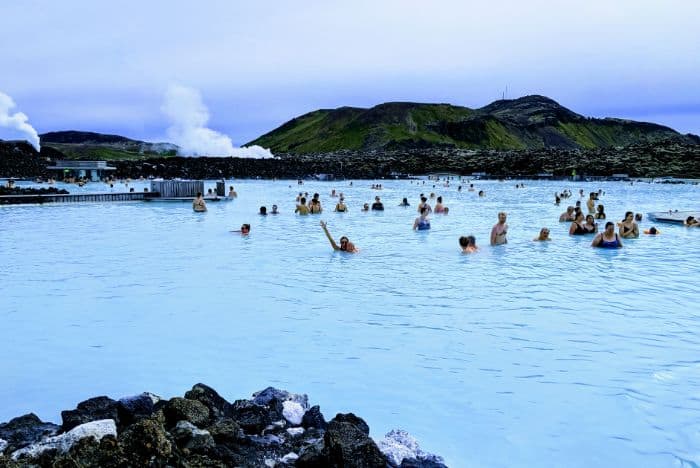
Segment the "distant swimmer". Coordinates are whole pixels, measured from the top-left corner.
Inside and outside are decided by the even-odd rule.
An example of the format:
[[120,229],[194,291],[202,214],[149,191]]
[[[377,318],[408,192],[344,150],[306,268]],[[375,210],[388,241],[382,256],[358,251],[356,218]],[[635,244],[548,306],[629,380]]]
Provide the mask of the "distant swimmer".
[[507,214],[504,212],[498,212],[498,222],[493,226],[490,237],[490,243],[492,246],[506,244],[507,242],[507,235],[508,225],[506,224]]
[[538,237],[534,238],[533,241],[551,241],[549,228],[545,227],[542,227],[540,231]]
[[270,214],[277,215],[275,214],[279,214],[278,208],[279,207],[275,204],[272,205],[272,210]]
[[568,206],[566,212],[562,213],[559,218],[559,222],[567,222],[574,221],[575,219],[574,213],[575,209],[573,206]]
[[307,205],[306,204],[306,199],[305,197],[301,197],[299,201],[299,204],[296,206],[295,213],[298,213],[300,215],[308,215],[309,213],[309,209]]
[[651,228],[644,230],[644,234],[651,235],[656,235],[661,234],[661,231],[656,228],[652,226]]
[[629,211],[625,213],[625,217],[619,224],[619,233],[622,238],[639,238],[639,229],[638,225],[634,220],[634,216],[633,212]]
[[429,213],[432,212],[432,207],[428,204],[428,200],[426,196],[421,195],[421,201],[418,206],[417,209],[418,213],[422,213],[423,208],[427,208]]
[[601,233],[597,234],[593,241],[591,245],[594,247],[607,248],[615,249],[616,248],[622,248],[623,245],[619,236],[615,231],[615,224],[612,222],[607,222],[605,225],[605,230]]
[[320,214],[322,213],[322,209],[321,204],[319,199],[315,198],[313,198],[310,203],[309,206],[309,210],[311,214]]
[[700,227],[700,223],[697,219],[692,216],[688,216],[684,222],[684,224],[688,227]]
[[351,242],[349,241],[348,237],[344,236],[340,237],[340,245],[336,244],[333,238],[329,232],[327,228],[327,223],[321,220],[320,224],[323,230],[331,245],[335,251],[341,251],[351,253],[358,253],[359,249]]
[[402,201],[399,205],[400,206],[406,207],[410,206],[410,204],[405,196]]
[[463,236],[459,238],[459,244],[462,250],[462,253],[467,254],[477,252],[478,248],[475,241],[475,237],[472,235],[467,236]]
[[378,196],[375,197],[375,202],[372,204],[371,209],[374,211],[384,211],[384,207],[382,202],[380,201],[380,197]]
[[598,225],[595,221],[593,215],[589,214],[586,217],[586,221],[584,225],[583,226],[586,231],[587,234],[594,234],[598,232]]
[[571,223],[569,231],[569,235],[584,235],[588,233],[584,226],[584,218],[583,213],[579,212],[576,216],[573,222]]
[[334,211],[339,212],[345,212],[347,211],[347,207],[345,203],[344,204],[344,199],[342,196],[339,198],[339,202],[337,203]]
[[423,207],[420,216],[415,219],[413,226],[413,230],[429,230],[431,227],[429,219],[428,220],[429,211],[427,207]]
[[478,193],[479,198],[480,197],[484,197],[485,196],[485,192],[482,190],[481,189]]
[[230,186],[228,194],[229,199],[230,198],[236,198],[238,195],[236,191],[235,191],[233,186]]
[[365,211],[366,212],[370,210],[370,207],[368,203],[364,203],[363,206],[362,211]]
[[207,210],[206,204],[204,200],[201,192],[197,192],[196,198],[195,199],[192,204],[193,210],[196,212],[206,212]]
[[586,203],[588,211],[588,213],[593,214],[595,210],[595,200],[597,199],[597,195],[596,192],[590,192],[589,194],[589,198]]
[[594,216],[596,220],[597,219],[601,219],[605,220],[606,219],[606,215],[604,209],[604,205],[602,204],[598,204],[596,210],[597,210]]
[[248,235],[250,232],[250,228],[251,230],[250,224],[249,224],[245,223],[247,224],[242,224],[241,228],[238,230],[234,230],[230,232],[236,233],[240,233],[242,235]]
[[267,208],[265,206],[261,206],[259,210],[259,214],[263,216],[266,216],[267,214]]
[[436,202],[436,204],[434,210],[435,213],[443,213],[445,209],[443,202],[442,196],[438,196]]

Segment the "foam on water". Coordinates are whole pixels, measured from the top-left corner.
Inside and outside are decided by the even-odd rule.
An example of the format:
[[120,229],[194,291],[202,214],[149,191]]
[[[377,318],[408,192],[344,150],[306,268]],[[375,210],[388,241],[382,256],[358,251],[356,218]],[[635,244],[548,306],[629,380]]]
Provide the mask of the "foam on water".
[[[643,213],[668,209],[698,209],[699,186],[606,183],[526,182],[526,189],[514,189],[515,182],[474,181],[487,197],[469,191],[386,180],[382,192],[369,189],[371,182],[308,183],[302,187],[286,181],[234,181],[240,197],[233,202],[210,203],[207,214],[192,213],[189,203],[134,203],[0,207],[0,375],[0,422],[30,411],[47,420],[60,421],[59,412],[86,398],[104,394],[117,398],[150,390],[166,398],[183,394],[194,382],[205,382],[231,401],[270,385],[308,394],[329,419],[337,412],[352,411],[366,418],[376,439],[395,426],[409,430],[425,450],[444,456],[449,466],[666,466],[685,461],[700,463],[699,294],[700,267],[696,254],[700,231],[677,226],[662,226],[663,235],[629,240],[621,251],[589,248],[591,237],[568,237],[568,224],[555,222],[571,198],[554,207],[553,192],[566,188],[587,193],[602,187],[608,220],[618,221],[627,210]],[[450,215],[433,215],[431,231],[412,232],[419,192],[443,194]],[[299,190],[321,193],[326,212],[321,216],[294,217],[294,197]],[[336,240],[345,233],[362,251],[357,255],[333,253],[318,224],[324,218]],[[508,211],[509,244],[496,249],[487,246],[490,229],[500,210]],[[474,233],[482,251],[469,256],[459,254],[457,237]],[[332,213],[331,188],[345,192],[349,213]],[[363,213],[359,207],[379,193],[387,211]],[[553,242],[545,244],[530,241],[543,225],[552,228]],[[258,206],[279,204],[281,215],[257,216]],[[246,221],[253,226],[249,237],[229,233]],[[397,206],[404,196],[413,204],[409,209]],[[110,188],[91,183],[80,191]]]

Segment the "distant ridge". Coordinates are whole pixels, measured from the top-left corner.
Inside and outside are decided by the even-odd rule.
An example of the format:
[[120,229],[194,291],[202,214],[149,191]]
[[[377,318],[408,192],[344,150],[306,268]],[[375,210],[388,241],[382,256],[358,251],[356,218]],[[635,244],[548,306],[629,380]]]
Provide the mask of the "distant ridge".
[[478,109],[474,109],[446,104],[427,104],[408,102],[392,102],[380,104],[371,108],[342,107],[335,109],[321,109],[299,116],[247,144],[270,148],[274,154],[284,153],[301,154],[352,150],[359,151],[434,148],[447,148],[505,150],[552,148],[565,149],[593,149],[654,142],[671,139],[697,144],[700,140],[692,135],[685,136],[668,127],[656,124],[611,118],[587,118],[564,107],[548,97],[533,95],[509,100],[499,100]]
[[68,158],[77,159],[120,160],[141,159],[147,156],[173,156],[177,154],[178,146],[170,143],[153,143],[136,140],[117,135],[69,130],[44,133],[39,136],[42,147],[49,147],[59,151]]

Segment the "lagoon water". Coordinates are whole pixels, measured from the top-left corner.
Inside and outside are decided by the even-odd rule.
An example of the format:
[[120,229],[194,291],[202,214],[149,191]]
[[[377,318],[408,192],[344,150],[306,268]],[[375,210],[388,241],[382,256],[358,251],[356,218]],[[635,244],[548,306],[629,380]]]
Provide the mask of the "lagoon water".
[[[208,213],[194,214],[189,203],[131,203],[0,207],[0,422],[28,412],[60,423],[60,412],[87,398],[104,394],[116,398],[149,390],[166,398],[182,394],[198,381],[212,386],[231,401],[270,385],[308,394],[330,420],[336,412],[352,411],[366,419],[375,438],[398,426],[417,436],[423,449],[444,456],[449,466],[646,466],[697,466],[700,462],[700,295],[699,230],[661,224],[662,235],[629,240],[619,252],[589,248],[591,237],[568,237],[568,224],[556,221],[568,202],[573,204],[581,187],[587,193],[601,188],[609,220],[618,221],[626,210],[699,209],[700,186],[614,183],[528,182],[523,190],[514,188],[516,182],[474,181],[487,197],[427,182],[383,181],[383,191],[370,190],[371,181],[335,182],[233,181],[240,196],[232,202],[210,203]],[[450,215],[433,215],[431,232],[411,231],[419,192],[443,194]],[[327,214],[303,217],[292,215],[298,190],[321,193]],[[324,218],[335,238],[346,235],[362,249],[358,256],[333,252],[318,225]],[[489,248],[487,236],[499,210],[508,211],[509,245]],[[457,237],[474,233],[482,251],[469,256],[458,253]],[[332,213],[332,188],[345,193],[350,213]],[[359,209],[380,194],[387,209],[380,214]],[[531,242],[541,226],[552,227],[552,243]],[[575,196],[554,207],[553,193],[569,187]],[[259,217],[258,206],[279,204],[281,215]],[[246,222],[253,226],[248,238],[228,232]],[[88,184],[82,191],[106,191],[104,184]],[[409,209],[397,206],[404,195],[413,204]]]

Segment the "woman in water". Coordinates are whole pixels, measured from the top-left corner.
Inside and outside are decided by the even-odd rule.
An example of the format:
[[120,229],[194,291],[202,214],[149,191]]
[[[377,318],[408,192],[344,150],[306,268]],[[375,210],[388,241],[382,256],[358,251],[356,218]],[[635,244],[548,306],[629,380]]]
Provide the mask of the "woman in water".
[[591,245],[594,247],[607,248],[622,248],[623,245],[619,236],[615,231],[615,226],[613,222],[607,222],[605,225],[605,230],[601,233],[597,234],[593,241]]
[[625,213],[625,217],[619,224],[619,233],[622,238],[639,238],[639,229],[638,225],[634,220],[634,213],[630,211]]
[[573,222],[571,223],[569,231],[569,235],[584,235],[588,233],[584,227],[584,217],[583,213],[579,212],[576,216]]
[[593,215],[590,214],[586,216],[586,222],[583,226],[586,231],[586,234],[593,234],[597,233],[598,229],[598,226],[594,219]]
[[335,251],[341,251],[351,253],[355,253],[360,252],[355,245],[349,241],[348,237],[344,236],[340,237],[340,245],[336,244],[333,238],[329,232],[327,228],[327,222],[321,221],[320,223],[328,240]]
[[463,236],[459,238],[459,244],[462,250],[462,253],[467,254],[477,252],[478,248],[475,242],[475,238],[472,234],[468,236]]
[[406,197],[404,197],[402,201],[399,205],[400,206],[406,207],[410,206],[410,205]]
[[490,243],[492,246],[506,244],[507,242],[507,235],[508,225],[506,224],[507,214],[504,212],[498,212],[498,222],[493,226],[490,237]]
[[428,218],[427,219],[429,212],[427,207],[423,207],[420,216],[415,219],[413,226],[413,230],[429,230],[431,226],[430,227],[430,222]]
[[347,207],[344,202],[344,198],[342,197],[340,197],[339,201],[336,205],[335,210],[337,212],[345,212],[347,211]]
[[604,211],[604,205],[600,204],[598,205],[597,206],[597,211],[595,215],[595,219],[601,219],[605,220],[606,219],[606,215]]
[[543,227],[540,231],[538,237],[534,238],[533,241],[551,241],[551,239],[549,236],[550,232],[549,228],[545,227]]
[[444,206],[442,202],[442,196],[438,196],[437,199],[434,209],[434,211],[436,214],[443,213],[444,211]]
[[201,192],[197,192],[196,198],[193,202],[192,206],[194,211],[197,212],[206,212],[207,210],[206,204],[203,198],[203,196]]

